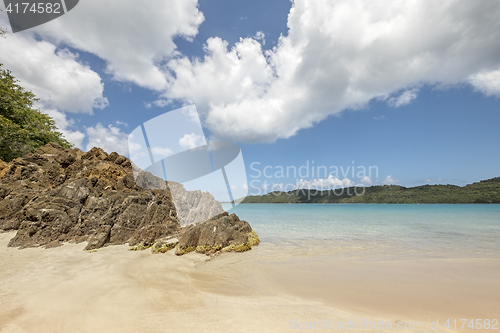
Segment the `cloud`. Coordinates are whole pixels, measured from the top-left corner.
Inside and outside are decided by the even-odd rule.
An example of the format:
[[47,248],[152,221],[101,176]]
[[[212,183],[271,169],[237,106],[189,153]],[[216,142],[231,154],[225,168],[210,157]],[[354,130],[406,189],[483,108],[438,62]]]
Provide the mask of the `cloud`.
[[178,0],[148,1],[139,5],[137,1],[129,0],[122,0],[92,1],[80,1],[76,8],[64,16],[36,28],[36,32],[44,38],[53,40],[58,43],[64,43],[82,51],[89,52],[96,55],[106,61],[106,70],[116,80],[126,82],[132,82],[140,86],[154,90],[162,90],[165,86],[166,80],[162,70],[162,63],[176,52],[176,46],[173,40],[177,35],[189,40],[198,33],[198,27],[204,20],[203,14],[198,11],[198,0]]
[[389,175],[383,180],[383,184],[385,185],[389,185],[398,184],[400,181],[399,180],[394,178],[390,175]]
[[151,150],[153,154],[161,156],[161,158],[159,159],[172,155],[173,153],[173,151],[171,149],[163,147],[152,147]]
[[128,127],[128,123],[117,120],[115,122],[116,125],[120,125],[126,127]]
[[197,108],[193,106],[191,107],[187,107],[183,108],[182,113],[188,120],[200,126],[201,127],[200,121],[198,113],[196,109]]
[[258,40],[262,41],[262,45],[265,45],[265,35],[262,31],[258,31],[253,38],[256,40]]
[[360,179],[360,183],[364,185],[373,185],[373,181],[368,176],[364,176],[364,177]]
[[487,96],[493,96],[500,97],[500,69],[490,71],[484,71],[471,76],[470,81],[472,85],[476,90],[481,92]]
[[[108,100],[103,96],[104,86],[99,75],[80,61],[77,53],[68,51],[67,46],[96,55],[106,62],[106,70],[115,80],[134,83],[140,86],[155,90],[165,89],[166,79],[162,69],[162,64],[176,53],[175,37],[182,37],[189,40],[197,34],[199,25],[205,20],[197,7],[197,0],[176,0],[154,1],[139,5],[134,0],[89,1],[80,2],[76,8],[67,14],[57,19],[19,34],[8,34],[7,38],[0,38],[0,49],[9,51],[2,53],[1,62],[19,79],[24,87],[33,91],[40,100],[40,108],[50,110],[60,130],[69,141],[81,147],[85,134],[79,131],[69,130],[72,124],[62,112],[80,112],[92,114],[94,109],[102,109],[109,105]],[[86,129],[88,140],[87,149],[97,145],[109,152],[116,151],[123,154],[127,153],[124,134],[116,126],[105,127],[100,123]],[[9,26],[6,15],[0,15],[0,26]],[[153,104],[161,108],[170,102],[159,100]]]
[[[305,189],[323,191],[341,188],[359,186],[353,181],[348,178],[341,179],[330,175],[328,178],[307,179],[299,179],[294,183],[272,183],[270,184],[266,182],[259,187],[265,192],[272,191],[283,191],[287,192],[296,190]],[[257,189],[256,187],[252,187],[253,189]]]
[[186,134],[179,140],[179,144],[184,150],[195,148],[203,145],[207,145],[204,137],[200,135],[196,135],[195,133],[190,133],[192,134]]
[[128,150],[128,155],[132,161],[136,161],[144,157],[148,156],[148,152],[144,150],[141,144],[137,143],[137,140],[134,140],[134,135],[132,132],[130,135],[129,133]]
[[47,114],[54,119],[59,132],[61,132],[68,142],[73,143],[76,147],[83,148],[82,144],[84,137],[85,139],[85,134],[77,130],[71,130],[72,127],[75,127],[75,123],[73,119],[68,119],[66,114],[55,109],[42,109],[41,112]]
[[[80,146],[86,134],[88,138],[87,149],[97,145],[109,152],[116,151],[122,154],[127,154],[127,136],[118,127],[111,125],[105,127],[100,123],[86,128],[85,133],[68,129],[74,124],[61,112],[83,112],[91,114],[95,108],[102,109],[108,105],[107,99],[103,96],[104,86],[99,75],[80,61],[76,52],[68,50],[67,46],[96,55],[106,62],[106,72],[118,81],[131,82],[143,87],[155,90],[165,89],[166,79],[161,66],[166,60],[176,54],[174,38],[181,37],[189,40],[198,33],[198,27],[204,20],[203,14],[199,12],[197,0],[176,0],[154,1],[139,5],[134,0],[89,1],[80,2],[76,8],[67,14],[57,19],[19,34],[8,34],[7,38],[0,38],[0,48],[9,52],[2,52],[2,63],[20,80],[22,85],[36,94],[40,99],[40,107],[49,111],[68,140]],[[0,15],[0,26],[8,26],[6,15]],[[159,101],[153,104],[160,107],[166,105],[169,101]]]
[[99,147],[108,153],[115,152],[120,153],[118,154],[129,156],[128,143],[128,134],[121,131],[121,129],[110,124],[106,127],[99,123],[92,127],[86,127],[86,133],[88,140],[86,147],[87,151],[94,147]]
[[397,108],[398,107],[410,104],[413,100],[417,98],[418,93],[418,89],[414,88],[415,89],[406,90],[399,95],[400,96],[389,98],[387,102],[389,106]]
[[[19,34],[8,34],[7,38],[0,38],[0,48],[9,52],[2,52],[1,62],[20,80],[22,85],[36,94],[40,99],[40,107],[49,111],[68,140],[80,146],[87,135],[87,150],[97,145],[109,152],[116,151],[122,154],[127,154],[127,137],[118,127],[111,125],[105,127],[100,123],[86,128],[85,133],[69,130],[74,123],[62,112],[82,112],[92,114],[93,109],[101,109],[109,105],[108,100],[103,96],[104,86],[99,75],[79,60],[79,56],[74,50],[88,52],[97,56],[105,61],[106,67],[105,71],[118,81],[131,82],[143,87],[154,90],[161,90],[165,88],[166,80],[162,67],[165,61],[177,53],[173,38],[180,37],[190,40],[198,33],[198,27],[204,20],[203,14],[199,12],[197,0],[176,0],[154,1],[138,5],[136,1],[126,0],[92,1],[82,1],[74,10],[57,19]],[[6,15],[0,15],[0,26],[7,26]],[[160,100],[153,104],[160,107],[167,105],[170,101]],[[70,52],[68,46],[73,48]]]
[[334,188],[338,188],[356,186],[355,182],[347,178],[342,179],[335,177],[335,178],[331,175],[327,178],[322,178],[306,180],[302,179],[298,180],[296,184],[296,188],[301,189],[310,189],[325,190]]
[[180,56],[167,62],[167,88],[161,98],[194,103],[202,114],[205,124],[215,137],[251,142],[270,141],[295,135],[300,129],[309,127],[331,115],[347,109],[364,108],[370,100],[376,98],[388,99],[395,107],[405,105],[416,98],[416,87],[427,85],[451,86],[457,84],[470,83],[487,94],[496,94],[496,73],[477,74],[500,66],[500,19],[500,2],[483,0],[466,2],[458,0],[431,1],[303,0],[295,0],[288,16],[288,34],[281,36],[277,46],[265,52],[256,38],[243,38],[230,49],[226,41],[216,37],[207,39],[204,58],[196,59]]
[[4,64],[4,68],[11,70],[14,76],[20,80],[20,84],[28,90],[32,90],[40,100],[38,104],[47,109],[56,109],[60,111],[92,113],[94,107],[101,109],[108,105],[107,99],[103,96],[104,86],[99,75],[87,66],[78,61],[78,56],[65,49],[58,50],[55,44],[45,41],[40,41],[28,34],[8,34],[7,38],[0,38],[0,48],[9,52],[2,52],[1,62]]
[[161,108],[167,106],[172,103],[172,101],[163,99],[159,99],[152,102],[147,102],[145,103],[145,107],[149,109],[150,108],[153,106]]
[[177,0],[155,1],[138,6],[136,0],[89,1],[82,2],[66,15],[21,34],[9,34],[6,39],[0,39],[0,46],[3,50],[2,61],[25,85],[39,96],[45,108],[63,111],[91,113],[93,108],[103,108],[108,104],[103,94],[104,87],[98,74],[79,61],[77,54],[66,49],[66,45],[96,55],[106,62],[106,71],[116,80],[162,92],[162,96],[150,105],[163,106],[174,100],[196,104],[204,122],[215,138],[254,142],[271,141],[292,136],[333,114],[349,109],[363,109],[373,98],[381,98],[396,107],[412,102],[417,96],[417,88],[426,85],[448,86],[466,83],[488,96],[499,96],[500,54],[500,2],[484,0],[471,1],[449,0],[437,1],[295,0],[288,16],[288,33],[281,36],[276,46],[270,50],[262,50],[265,36],[260,30],[253,38],[243,38],[232,47],[225,40],[215,37],[207,39],[204,58],[189,58],[177,52],[174,37],[193,39],[204,19],[196,0]]
[[[431,178],[424,178],[422,179],[418,179],[411,182],[414,184],[425,184],[433,182]],[[442,180],[440,179],[438,177],[437,182],[439,182]]]
[[243,190],[247,191],[248,189],[248,185],[246,184],[244,184],[240,186],[236,185],[230,185],[230,189],[233,191]]

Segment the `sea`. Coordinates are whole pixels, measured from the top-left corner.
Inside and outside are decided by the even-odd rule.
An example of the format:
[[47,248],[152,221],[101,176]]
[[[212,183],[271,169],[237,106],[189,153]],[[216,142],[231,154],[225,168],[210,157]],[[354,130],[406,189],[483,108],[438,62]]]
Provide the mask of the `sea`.
[[[500,205],[496,204],[239,204],[227,212],[237,214],[241,219],[249,222],[258,235],[265,248],[271,251],[276,247],[280,247],[280,253],[286,253],[291,256],[314,256],[326,254],[334,254],[344,257],[354,257],[364,260],[399,260],[435,258],[500,258]],[[230,204],[224,204],[227,209]]]
[[[243,303],[253,304],[244,311],[261,324],[268,318],[274,332],[292,331],[299,328],[292,319],[302,323],[313,322],[352,322],[361,319],[367,322],[391,322],[393,330],[399,322],[422,324],[422,329],[410,329],[406,332],[453,332],[478,331],[467,328],[446,326],[446,323],[460,322],[460,318],[480,319],[498,320],[500,291],[500,204],[449,205],[445,204],[240,204],[228,211],[248,221],[262,242],[245,253],[224,253],[196,266],[189,276],[195,286],[206,293],[227,296],[235,302],[232,306],[239,309]],[[358,326],[357,331],[378,331]],[[328,326],[331,331],[345,331],[336,327]]]

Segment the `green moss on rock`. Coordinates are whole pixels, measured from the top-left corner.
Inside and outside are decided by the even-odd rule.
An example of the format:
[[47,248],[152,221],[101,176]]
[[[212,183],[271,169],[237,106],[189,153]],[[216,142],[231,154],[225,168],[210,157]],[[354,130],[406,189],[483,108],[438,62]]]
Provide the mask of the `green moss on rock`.
[[258,245],[260,242],[259,238],[255,231],[255,230],[252,229],[252,231],[248,233],[248,240],[246,243],[242,244],[232,244],[222,249],[222,252],[244,252],[252,249],[252,246]]
[[240,244],[232,244],[222,249],[222,252],[244,252],[250,250],[252,247],[249,241],[248,243]]
[[198,246],[196,247],[196,251],[197,253],[208,254],[213,254],[220,251],[223,247],[222,245],[218,245],[214,246]]
[[248,241],[251,245],[252,246],[260,244],[260,240],[254,229],[252,229],[252,230],[248,235]]
[[151,248],[151,252],[155,254],[160,253],[165,253],[174,248],[175,248],[178,243],[179,242],[173,242],[171,243],[155,243]]
[[130,247],[129,250],[130,251],[142,251],[152,247],[152,246],[150,243],[149,245],[139,244],[140,245]]
[[176,248],[176,255],[183,255],[196,250],[197,246],[182,247],[178,246]]

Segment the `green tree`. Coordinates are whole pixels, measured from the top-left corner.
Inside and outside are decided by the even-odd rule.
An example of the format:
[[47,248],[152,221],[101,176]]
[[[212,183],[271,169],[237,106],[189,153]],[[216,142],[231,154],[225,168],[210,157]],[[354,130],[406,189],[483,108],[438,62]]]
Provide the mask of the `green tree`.
[[0,63],[0,160],[9,161],[34,151],[47,143],[54,142],[66,148],[71,148],[72,146],[69,142],[65,140],[62,134],[58,132],[54,120],[49,116],[43,113],[38,109],[34,108],[33,104],[38,100],[32,92],[26,90],[18,84],[19,81],[13,76],[9,70],[3,69],[3,65]]

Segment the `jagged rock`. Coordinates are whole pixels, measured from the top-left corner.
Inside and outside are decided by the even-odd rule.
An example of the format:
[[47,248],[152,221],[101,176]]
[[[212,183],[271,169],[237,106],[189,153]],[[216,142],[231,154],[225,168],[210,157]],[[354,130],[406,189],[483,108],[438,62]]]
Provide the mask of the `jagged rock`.
[[153,243],[156,239],[178,232],[180,227],[168,188],[161,190],[143,189],[135,184],[130,161],[125,157],[116,153],[108,154],[99,148],[94,148],[85,153],[77,149],[65,149],[55,144],[49,144],[35,152],[6,164],[0,164],[2,174],[0,178],[0,230],[18,230],[16,236],[10,241],[9,246],[20,247],[47,246],[51,247],[63,242],[76,242],[89,241],[86,249],[90,250],[110,244],[124,244]]
[[186,191],[182,184],[169,182],[169,188],[172,194],[177,211],[179,221],[182,227],[204,221],[209,218],[223,213],[224,211],[220,202],[214,199],[214,197],[209,192],[201,192],[200,190],[194,191]]
[[[200,253],[212,253],[222,249],[239,251],[252,248],[252,230],[248,223],[226,213],[196,225],[191,224],[208,218],[222,212],[222,205],[208,193],[186,191],[181,184],[164,181],[138,169],[127,158],[116,153],[108,154],[98,147],[85,153],[78,149],[66,149],[51,143],[30,154],[7,163],[0,160],[0,230],[18,230],[16,236],[9,242],[9,246],[25,248],[38,246],[51,247],[59,246],[64,242],[88,242],[85,250],[93,250],[107,245],[128,243],[136,249],[153,248],[153,252],[162,253],[177,246],[177,254],[188,253],[192,247]],[[177,192],[175,206],[170,188]],[[186,225],[192,225],[185,228],[181,226],[180,220]],[[135,172],[137,177],[137,183],[133,176]]]

